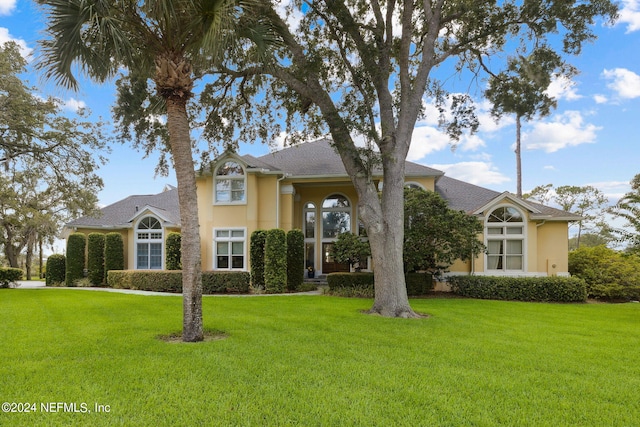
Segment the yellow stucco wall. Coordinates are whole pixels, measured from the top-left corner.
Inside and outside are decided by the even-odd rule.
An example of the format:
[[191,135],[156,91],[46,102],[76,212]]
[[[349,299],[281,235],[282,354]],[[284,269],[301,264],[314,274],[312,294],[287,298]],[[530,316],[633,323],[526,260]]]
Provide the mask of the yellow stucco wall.
[[558,221],[554,222],[548,221],[541,224],[538,228],[538,264],[537,269],[541,272],[546,271],[548,275],[555,275],[559,273],[568,273],[568,223],[563,221]]

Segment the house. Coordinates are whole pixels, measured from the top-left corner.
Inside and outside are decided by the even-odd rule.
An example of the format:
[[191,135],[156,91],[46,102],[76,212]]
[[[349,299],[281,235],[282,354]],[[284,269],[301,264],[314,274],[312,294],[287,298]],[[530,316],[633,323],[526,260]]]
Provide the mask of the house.
[[[305,241],[305,263],[322,274],[348,270],[348,266],[336,262],[331,256],[331,246],[341,232],[363,233],[363,227],[358,218],[357,195],[337,153],[326,139],[301,144],[259,157],[226,152],[215,160],[208,171],[198,175],[198,210],[200,222],[203,270],[249,270],[249,241],[252,232],[259,229],[281,228],[287,230],[295,228],[303,230]],[[452,274],[547,275],[566,275],[568,271],[568,226],[571,221],[580,220],[579,216],[516,197],[508,192],[500,193],[444,176],[443,172],[411,162],[406,162],[406,185],[437,192],[448,202],[450,207],[476,216],[484,223],[484,232],[480,237],[489,250],[473,261],[455,263],[451,269]],[[164,265],[164,243],[167,233],[180,230],[177,189],[169,187],[157,195],[132,196],[104,208],[98,218],[84,217],[68,223],[65,227],[71,232],[120,232],[124,238],[126,269],[162,269]],[[374,172],[378,185],[382,184],[382,172]]]

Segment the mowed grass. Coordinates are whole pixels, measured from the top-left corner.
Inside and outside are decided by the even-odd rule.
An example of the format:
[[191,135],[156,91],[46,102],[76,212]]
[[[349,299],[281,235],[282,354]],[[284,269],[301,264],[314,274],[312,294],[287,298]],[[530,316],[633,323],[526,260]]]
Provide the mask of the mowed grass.
[[[370,300],[317,296],[251,297],[204,297],[204,320],[207,331],[224,331],[226,339],[193,344],[164,342],[156,337],[181,330],[182,301],[180,297],[144,296],[73,290],[0,290],[0,352],[0,401],[38,404],[36,413],[0,413],[0,425],[75,425],[176,426],[180,425],[429,426],[634,426],[640,424],[640,304],[546,304],[453,299],[412,299],[413,309],[431,316],[423,319],[388,319],[360,313],[372,305]],[[43,412],[40,405],[47,402],[84,403],[91,412]],[[95,404],[103,405],[109,412],[95,412]]]

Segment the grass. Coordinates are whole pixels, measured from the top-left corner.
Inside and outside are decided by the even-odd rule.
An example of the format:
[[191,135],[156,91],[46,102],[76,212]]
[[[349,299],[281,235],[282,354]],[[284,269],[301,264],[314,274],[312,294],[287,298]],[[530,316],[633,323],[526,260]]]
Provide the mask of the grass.
[[[0,349],[4,358],[0,367],[0,399],[4,402],[37,402],[36,413],[0,413],[0,425],[20,426],[91,425],[163,426],[168,425],[296,425],[315,426],[370,425],[481,426],[631,426],[640,424],[640,304],[545,304],[453,299],[412,299],[413,309],[432,315],[425,319],[390,319],[360,314],[371,306],[370,300],[315,296],[257,297],[205,297],[204,302],[205,328],[213,334],[223,332],[224,338],[195,344],[168,342],[158,338],[180,332],[182,303],[181,297],[154,297],[73,290],[6,290],[0,290]],[[67,412],[46,413],[40,409],[43,402],[86,404],[91,413]],[[95,404],[108,405],[109,412],[95,412]]]

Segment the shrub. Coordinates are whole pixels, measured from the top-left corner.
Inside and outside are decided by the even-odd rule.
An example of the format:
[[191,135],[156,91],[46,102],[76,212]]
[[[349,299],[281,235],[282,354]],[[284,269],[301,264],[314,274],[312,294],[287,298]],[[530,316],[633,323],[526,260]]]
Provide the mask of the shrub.
[[349,264],[350,268],[352,265],[359,272],[362,266],[366,264],[367,257],[371,255],[370,245],[368,241],[364,241],[358,236],[352,233],[348,232],[339,234],[337,239],[333,245],[332,254],[337,262]]
[[87,238],[87,260],[88,280],[95,286],[103,286],[105,281],[104,264],[104,254],[105,236],[101,233],[90,233]]
[[614,300],[625,299],[640,300],[640,256],[633,254],[624,254],[603,246],[582,247],[569,253],[569,272],[573,275],[583,279],[586,283],[588,295],[593,298]]
[[297,290],[301,287],[304,281],[304,235],[302,231],[298,229],[292,229],[287,234],[287,289],[292,291]]
[[256,230],[251,234],[250,243],[250,260],[251,280],[252,286],[256,289],[264,289],[265,287],[264,269],[265,257],[265,247],[266,231],[262,230]]
[[70,287],[75,286],[75,282],[83,278],[84,276],[86,236],[81,233],[74,233],[69,236],[67,243],[66,269],[65,284]]
[[23,270],[16,268],[6,268],[0,267],[0,288],[8,288],[11,283],[16,282],[22,279],[23,275]]
[[[361,296],[370,295],[363,289],[370,289],[371,296],[373,296],[374,286],[374,274],[367,272],[358,272],[354,273],[332,273],[327,276],[327,280],[329,288],[332,294],[344,296],[356,296],[348,294],[352,293]],[[423,295],[433,289],[433,282],[432,275],[428,273],[412,273],[404,275],[407,288],[407,294],[411,296]]]
[[271,229],[266,232],[265,245],[265,266],[264,270],[265,288],[268,293],[282,293],[286,289],[287,269],[286,233],[281,229]]
[[202,273],[203,292],[204,294],[227,293],[249,293],[250,281],[251,275],[247,272],[220,272],[206,271]]
[[65,282],[66,272],[66,259],[65,255],[59,254],[53,254],[48,257],[46,265],[46,277],[45,284],[48,286],[54,286]]
[[582,279],[565,277],[507,277],[485,276],[450,276],[448,280],[454,293],[473,298],[506,300],[558,302],[585,302],[587,296],[585,283]]
[[171,232],[167,234],[165,250],[166,256],[166,270],[182,270],[181,259],[181,234],[177,232]]
[[[171,271],[165,270],[154,271],[144,270],[112,270],[108,272],[108,285],[113,288],[178,293],[182,292],[182,272],[178,270]],[[224,293],[247,293],[249,289],[250,274],[246,272],[218,272],[207,271],[202,272],[203,294]]]
[[124,270],[124,245],[122,235],[119,233],[113,232],[105,235],[104,258],[104,263],[105,275],[111,270]]

